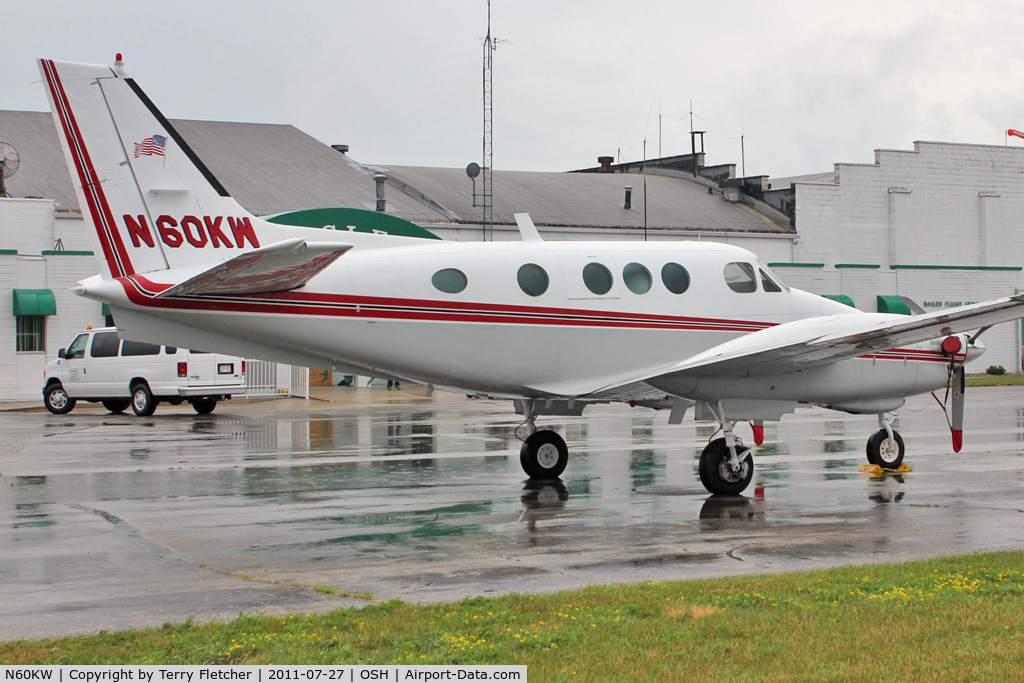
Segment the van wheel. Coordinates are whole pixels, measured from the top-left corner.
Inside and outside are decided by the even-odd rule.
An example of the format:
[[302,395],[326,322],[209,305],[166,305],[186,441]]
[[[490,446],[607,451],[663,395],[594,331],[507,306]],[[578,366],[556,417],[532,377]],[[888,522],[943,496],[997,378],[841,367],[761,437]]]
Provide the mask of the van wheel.
[[128,399],[107,399],[102,401],[102,405],[110,412],[114,414],[118,414],[122,413],[131,405],[131,401]]
[[135,414],[141,417],[152,415],[155,411],[158,401],[153,396],[147,384],[141,382],[133,386],[132,391],[131,405]]
[[44,392],[44,402],[45,406],[51,413],[61,415],[69,413],[76,406],[76,399],[70,398],[60,383],[53,383],[46,388]]
[[192,401],[192,405],[196,413],[205,415],[211,413],[215,408],[217,404],[217,399],[213,398],[201,397],[203,398],[197,398]]

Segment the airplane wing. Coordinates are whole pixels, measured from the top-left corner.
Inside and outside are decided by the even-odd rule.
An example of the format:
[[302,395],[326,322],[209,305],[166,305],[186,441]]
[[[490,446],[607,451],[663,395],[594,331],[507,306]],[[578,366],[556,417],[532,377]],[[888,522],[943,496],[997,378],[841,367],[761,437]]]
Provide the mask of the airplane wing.
[[869,314],[828,316],[797,321],[762,330],[715,347],[679,363],[657,376],[672,375],[734,377],[748,377],[781,374],[959,333],[1024,317],[1024,294],[916,316],[883,316]]
[[609,400],[629,400],[644,393],[637,389],[638,384],[669,376],[730,377],[749,377],[783,374],[972,330],[1024,317],[1024,294],[916,316],[862,313],[824,316],[790,322],[744,335],[686,359],[632,371],[624,371],[608,375],[541,382],[528,386],[541,395]]
[[300,237],[274,243],[242,254],[205,271],[163,292],[158,296],[169,297],[186,295],[193,296],[212,296],[228,294],[249,294],[284,291],[300,287],[350,249],[354,245],[334,242],[308,242]]

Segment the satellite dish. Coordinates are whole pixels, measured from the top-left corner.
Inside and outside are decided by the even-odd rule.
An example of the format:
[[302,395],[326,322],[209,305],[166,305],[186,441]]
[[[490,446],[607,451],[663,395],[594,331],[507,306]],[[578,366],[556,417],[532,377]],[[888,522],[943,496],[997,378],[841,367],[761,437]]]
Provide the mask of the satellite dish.
[[14,175],[17,171],[20,165],[20,156],[15,147],[7,142],[0,142],[0,196],[7,196],[4,180]]
[[472,162],[466,168],[466,173],[468,177],[472,178],[476,178],[481,173],[481,168],[479,164]]

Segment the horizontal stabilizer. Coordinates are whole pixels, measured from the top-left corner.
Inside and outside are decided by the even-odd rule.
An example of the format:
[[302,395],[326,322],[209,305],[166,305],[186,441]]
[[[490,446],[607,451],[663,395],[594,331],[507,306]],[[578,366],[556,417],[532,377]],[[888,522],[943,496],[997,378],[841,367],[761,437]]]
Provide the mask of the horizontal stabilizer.
[[354,246],[344,243],[320,242],[308,242],[300,237],[285,240],[247,252],[201,273],[163,292],[160,297],[183,296],[210,296],[232,294],[252,294],[285,291],[301,287]]

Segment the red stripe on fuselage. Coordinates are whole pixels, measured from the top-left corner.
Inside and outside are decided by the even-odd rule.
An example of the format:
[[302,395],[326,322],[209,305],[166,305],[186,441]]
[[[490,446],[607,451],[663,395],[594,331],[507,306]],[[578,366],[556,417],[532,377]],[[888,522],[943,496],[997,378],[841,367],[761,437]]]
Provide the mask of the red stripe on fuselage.
[[[340,295],[322,293],[288,292],[258,294],[241,297],[221,297],[216,300],[198,299],[154,298],[174,285],[155,283],[142,276],[119,279],[130,300],[138,305],[174,310],[195,310],[350,318],[501,324],[606,327],[633,329],[693,330],[736,332],[750,332],[773,327],[776,323],[704,318],[697,318],[577,309],[535,307],[501,304]],[[862,359],[908,361],[949,362],[949,358],[940,351],[899,348],[858,357]],[[957,354],[957,360],[962,360],[965,354]]]
[[519,306],[515,305],[338,295],[322,293],[292,292],[265,293],[236,297],[161,299],[153,297],[171,286],[155,283],[141,276],[120,280],[131,301],[142,306],[170,309],[193,309],[224,312],[285,313],[321,316],[429,320],[468,322],[605,326],[662,329],[704,329],[724,331],[751,332],[774,326],[770,323],[733,320],[684,317],[574,309]]
[[83,193],[85,197],[112,277],[135,274],[130,259],[118,231],[101,185],[54,63],[52,60],[43,60],[45,74],[63,130],[77,170]]

